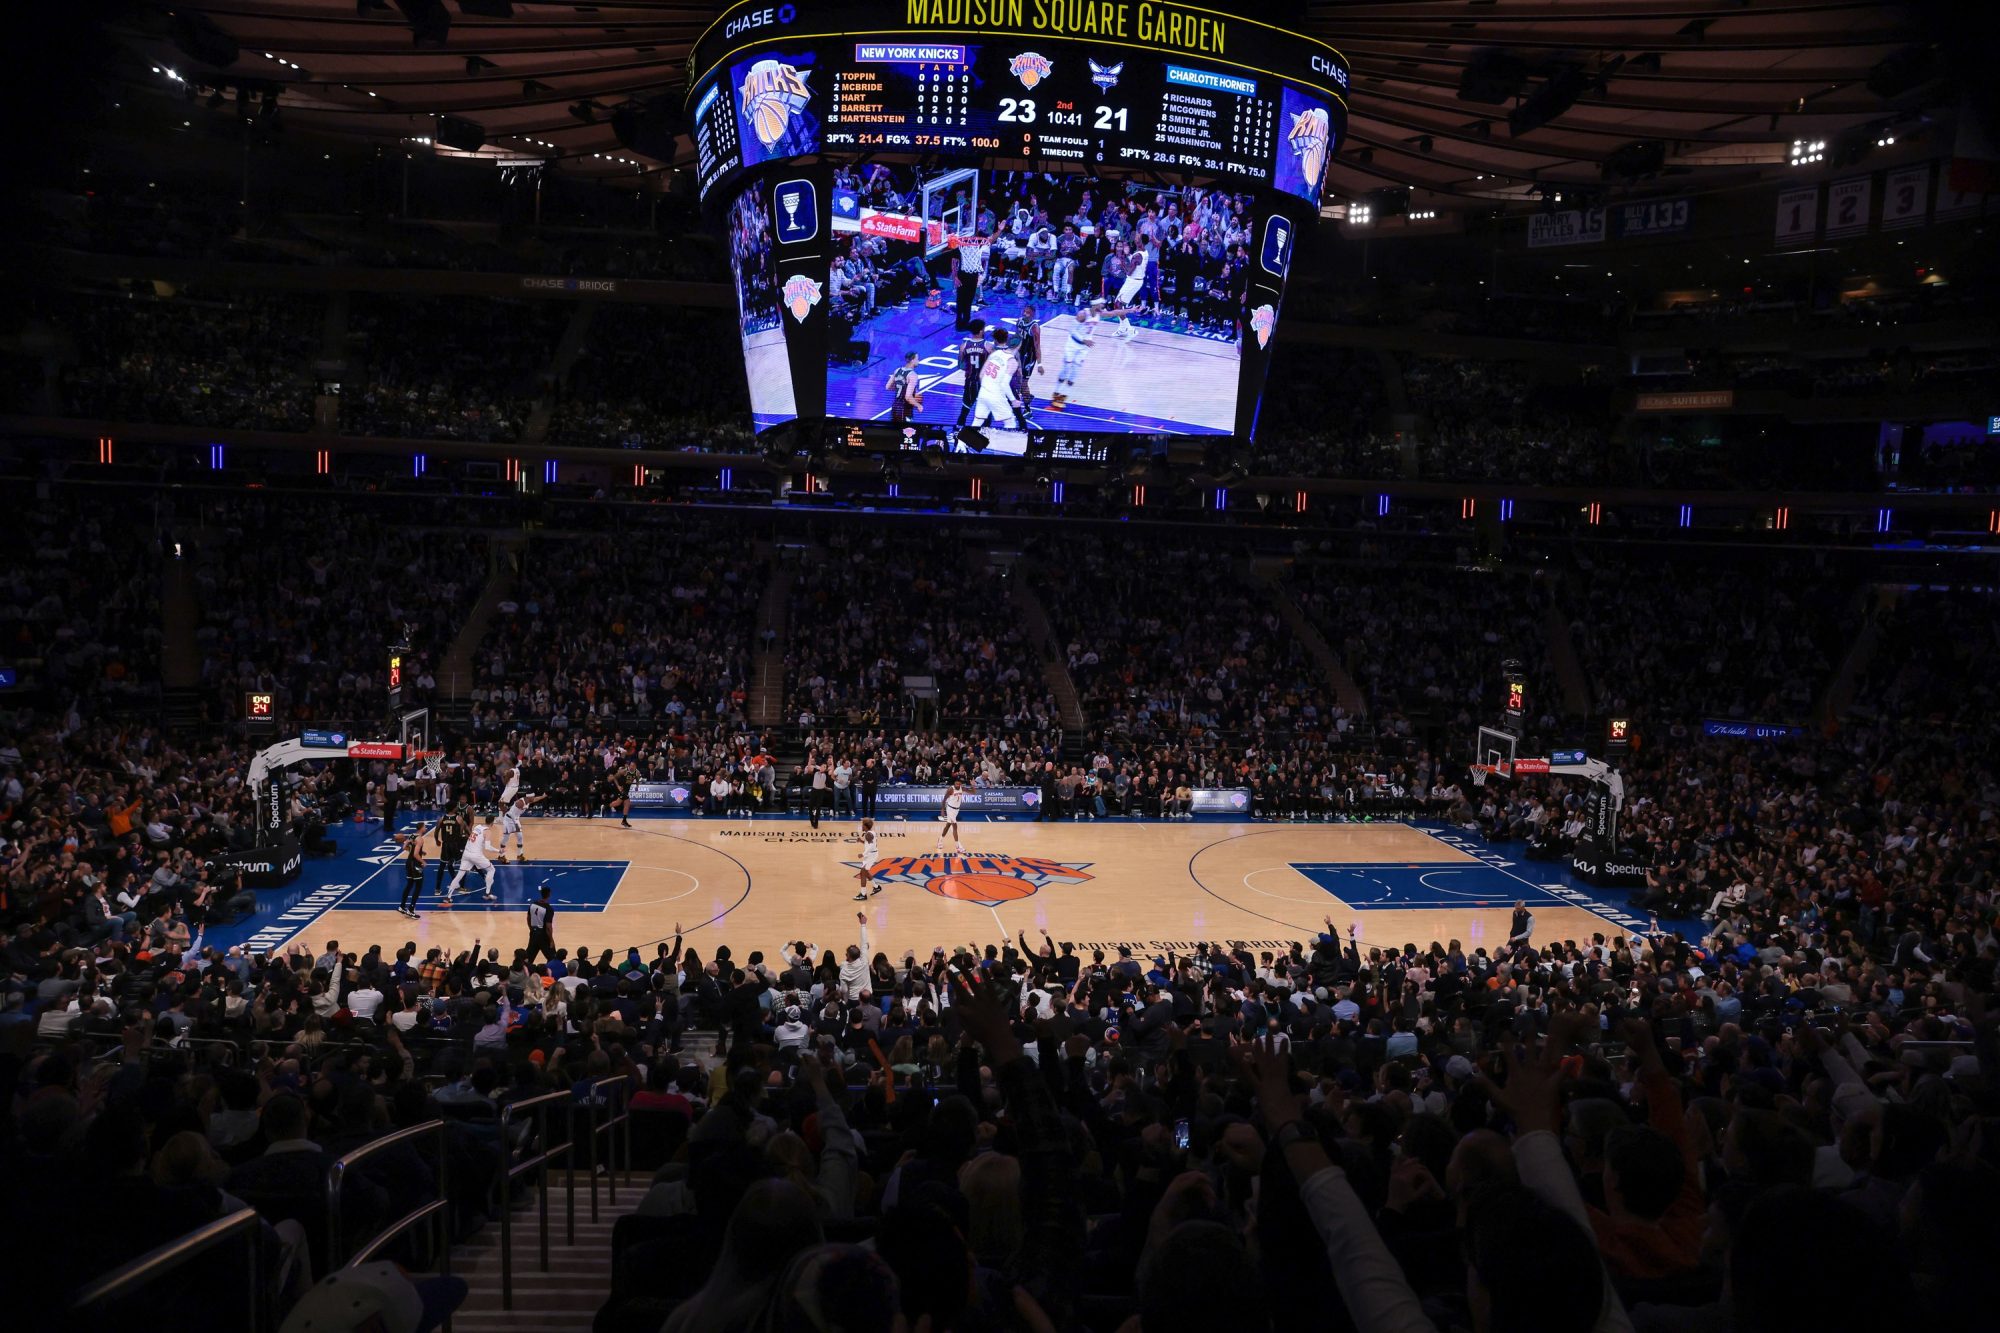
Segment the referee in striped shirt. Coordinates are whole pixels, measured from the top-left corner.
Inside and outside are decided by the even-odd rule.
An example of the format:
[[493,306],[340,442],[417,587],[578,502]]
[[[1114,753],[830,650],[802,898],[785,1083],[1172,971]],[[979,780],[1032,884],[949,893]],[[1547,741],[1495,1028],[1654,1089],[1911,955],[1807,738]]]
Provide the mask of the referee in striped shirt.
[[550,898],[551,891],[546,883],[540,886],[539,898],[527,906],[528,941],[525,961],[532,966],[538,955],[550,961],[554,960],[553,922],[554,910]]

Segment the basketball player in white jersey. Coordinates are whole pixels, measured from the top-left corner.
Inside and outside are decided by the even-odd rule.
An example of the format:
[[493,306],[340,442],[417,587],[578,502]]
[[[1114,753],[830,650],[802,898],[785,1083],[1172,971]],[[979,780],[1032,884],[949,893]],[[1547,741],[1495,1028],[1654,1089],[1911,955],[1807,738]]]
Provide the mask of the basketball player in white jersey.
[[993,331],[994,348],[987,356],[980,370],[979,388],[971,423],[976,427],[1003,420],[1006,426],[1016,429],[1020,424],[1020,408],[1014,393],[1016,362],[1009,331],[1003,328]]
[[1121,321],[1118,335],[1127,340],[1136,336],[1136,330],[1130,321],[1129,315],[1146,284],[1149,268],[1150,252],[1143,241],[1133,248],[1129,257],[1127,275],[1118,291],[1117,304],[1121,310]]
[[544,793],[526,796],[516,795],[505,807],[500,817],[501,831],[499,862],[504,863],[508,860],[506,853],[511,837],[515,847],[515,863],[525,862],[525,845],[521,822],[522,816],[535,805],[546,798]]
[[461,857],[459,867],[448,887],[441,905],[448,908],[468,873],[476,871],[482,875],[485,887],[484,896],[487,900],[498,900],[493,890],[494,866],[488,855],[499,850],[486,842],[490,824],[473,826]]
[[1086,357],[1095,342],[1103,307],[1102,298],[1096,298],[1078,311],[1068,332],[1062,362],[1058,372],[1056,388],[1051,398],[1050,408],[1064,410]]
[[521,768],[517,763],[507,771],[499,806],[504,810],[511,806],[518,794],[520,783]]
[[879,856],[873,818],[863,818],[861,825],[861,866],[856,875],[857,882],[861,885],[861,891],[855,895],[855,901],[865,901],[870,897],[881,893],[882,885],[874,880],[873,868]]
[[956,854],[965,855],[967,851],[963,844],[960,829],[960,813],[964,798],[963,784],[955,779],[943,800],[939,818],[941,826],[936,849],[938,853],[944,852],[944,840],[947,835],[952,839]]

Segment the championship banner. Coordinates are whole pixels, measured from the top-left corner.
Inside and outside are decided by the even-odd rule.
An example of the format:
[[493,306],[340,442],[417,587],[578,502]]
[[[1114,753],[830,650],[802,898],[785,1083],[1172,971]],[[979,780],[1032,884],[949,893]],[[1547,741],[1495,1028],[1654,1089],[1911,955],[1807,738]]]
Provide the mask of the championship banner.
[[1527,248],[1546,248],[1601,243],[1605,236],[1605,211],[1600,208],[1584,210],[1571,210],[1531,215],[1528,220]]

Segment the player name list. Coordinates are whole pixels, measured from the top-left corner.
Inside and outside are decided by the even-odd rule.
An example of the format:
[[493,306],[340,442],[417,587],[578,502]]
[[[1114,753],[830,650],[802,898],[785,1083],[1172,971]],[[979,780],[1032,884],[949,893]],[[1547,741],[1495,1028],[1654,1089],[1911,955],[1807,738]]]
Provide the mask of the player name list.
[[1270,103],[1266,99],[1170,86],[1163,96],[1154,135],[1154,161],[1215,170],[1220,168],[1265,178],[1272,147]]

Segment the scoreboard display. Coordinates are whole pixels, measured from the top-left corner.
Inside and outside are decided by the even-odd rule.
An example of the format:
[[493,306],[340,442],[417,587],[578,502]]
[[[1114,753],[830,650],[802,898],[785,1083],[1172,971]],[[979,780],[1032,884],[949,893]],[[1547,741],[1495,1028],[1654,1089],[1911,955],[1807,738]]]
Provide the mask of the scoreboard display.
[[1345,133],[1348,65],[1335,48],[1259,21],[1187,5],[1050,0],[908,0],[905,4],[823,3],[816,5],[741,6],[722,16],[696,44],[689,103],[703,198],[741,171],[808,154],[885,154],[1194,172],[1288,192],[1317,205],[1327,165]]
[[1346,134],[1349,67],[1340,52],[1316,39],[1220,9],[1152,0],[821,0],[730,7],[694,43],[687,105],[701,195],[728,234],[756,427],[825,422],[794,438],[961,440],[968,427],[990,452],[1081,459],[1104,452],[1095,435],[1251,437],[1295,243],[1313,225],[1328,169]]

